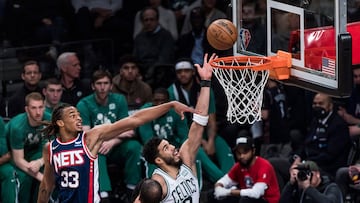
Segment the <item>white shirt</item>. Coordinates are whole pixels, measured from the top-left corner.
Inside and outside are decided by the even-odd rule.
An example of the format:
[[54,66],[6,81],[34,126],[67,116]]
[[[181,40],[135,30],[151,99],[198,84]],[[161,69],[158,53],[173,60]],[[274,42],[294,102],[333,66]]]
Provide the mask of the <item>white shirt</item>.
[[189,167],[183,164],[180,167],[179,172],[175,180],[162,169],[158,168],[154,170],[153,174],[157,174],[163,177],[166,183],[167,187],[167,194],[165,198],[160,202],[164,203],[185,202],[199,203],[200,195],[200,191],[198,182],[197,178]]

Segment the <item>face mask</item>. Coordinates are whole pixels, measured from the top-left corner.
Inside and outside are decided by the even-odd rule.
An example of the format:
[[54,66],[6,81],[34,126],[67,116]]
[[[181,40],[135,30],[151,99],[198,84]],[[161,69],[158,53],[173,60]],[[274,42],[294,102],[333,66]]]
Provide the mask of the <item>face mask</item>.
[[320,107],[314,107],[313,109],[313,113],[316,118],[319,119],[324,119],[328,114],[328,113],[324,108]]

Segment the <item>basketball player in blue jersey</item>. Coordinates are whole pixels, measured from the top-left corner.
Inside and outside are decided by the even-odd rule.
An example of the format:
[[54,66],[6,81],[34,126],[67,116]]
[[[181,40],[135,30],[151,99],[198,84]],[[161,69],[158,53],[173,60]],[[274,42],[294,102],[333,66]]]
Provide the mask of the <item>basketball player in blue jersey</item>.
[[[96,203],[100,202],[99,192],[97,156],[100,147],[103,142],[111,139],[126,131],[133,129],[166,113],[169,109],[174,108],[176,112],[184,119],[184,112],[195,112],[192,108],[178,102],[170,102],[154,107],[145,109],[137,112],[130,116],[111,124],[105,124],[99,125],[85,132],[82,131],[82,120],[77,109],[69,104],[61,104],[54,109],[51,120],[47,125],[44,131],[52,141],[46,144],[43,150],[43,158],[45,163],[44,176],[39,188],[38,203],[48,203],[50,195],[56,186],[59,201],[63,203]],[[56,135],[55,139],[51,136]]]
[[[195,159],[202,140],[202,135],[208,120],[208,112],[212,72],[212,68],[207,61],[208,56],[205,53],[203,69],[197,64],[196,64],[201,80],[200,86],[201,86],[200,94],[196,106],[196,110],[200,114],[194,113],[193,117],[193,121],[190,128],[187,140],[182,144],[179,150],[177,149],[166,140],[155,137],[148,141],[145,145],[143,151],[143,155],[149,163],[155,164],[159,167],[153,172],[152,179],[158,181],[162,187],[163,192],[163,197],[162,202],[186,202],[199,203],[200,191],[196,175],[196,170]],[[214,54],[210,57],[209,61],[217,57]]]

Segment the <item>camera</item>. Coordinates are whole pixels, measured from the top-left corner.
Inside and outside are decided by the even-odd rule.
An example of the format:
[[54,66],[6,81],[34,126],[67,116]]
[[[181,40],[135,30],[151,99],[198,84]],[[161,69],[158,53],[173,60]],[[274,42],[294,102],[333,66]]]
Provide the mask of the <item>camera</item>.
[[306,176],[311,176],[312,173],[311,172],[309,165],[301,165],[303,164],[299,165],[296,167],[294,168],[300,171],[297,174],[297,180],[301,181],[305,181],[308,177]]

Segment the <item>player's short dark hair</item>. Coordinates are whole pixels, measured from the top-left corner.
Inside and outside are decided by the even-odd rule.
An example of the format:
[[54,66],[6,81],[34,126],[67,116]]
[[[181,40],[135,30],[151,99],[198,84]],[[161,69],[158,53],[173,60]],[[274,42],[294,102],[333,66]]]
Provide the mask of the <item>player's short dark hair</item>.
[[158,147],[162,140],[163,139],[161,139],[157,137],[153,137],[144,145],[142,154],[146,161],[152,164],[155,164],[155,160],[158,156],[159,154]]
[[148,179],[147,178],[142,184],[140,191],[140,198],[139,198],[142,203],[158,203],[161,201],[162,197],[162,190],[161,186],[156,180]]
[[162,196],[162,190],[161,186],[157,181],[152,179],[144,178],[138,183],[133,191],[131,198],[131,202],[134,202],[137,197],[139,196],[139,198],[140,202],[145,203],[157,203],[161,202]]

